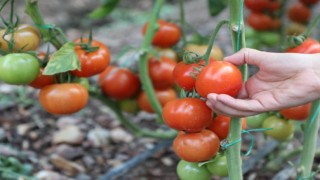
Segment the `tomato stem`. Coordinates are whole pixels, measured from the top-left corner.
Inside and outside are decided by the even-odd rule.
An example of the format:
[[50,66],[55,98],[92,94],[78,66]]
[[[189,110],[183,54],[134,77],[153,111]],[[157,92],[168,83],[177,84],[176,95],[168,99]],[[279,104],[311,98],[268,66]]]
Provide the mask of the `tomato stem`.
[[153,13],[149,21],[149,24],[145,35],[143,41],[141,48],[140,48],[142,52],[141,59],[139,62],[139,75],[142,85],[143,89],[144,89],[152,107],[158,116],[162,121],[163,123],[162,114],[162,108],[158,100],[157,100],[155,92],[151,81],[149,77],[148,68],[148,54],[147,52],[150,47],[152,40],[157,28],[157,24],[156,24],[160,11],[161,8],[164,3],[164,0],[157,0],[154,7],[153,12],[152,10]]
[[186,39],[186,34],[185,30],[186,24],[185,17],[184,4],[184,0],[179,0],[180,16],[181,25],[182,33],[182,48],[184,48],[187,42]]
[[306,127],[304,131],[303,149],[302,151],[300,163],[298,167],[298,173],[299,179],[311,179],[312,173],[312,167],[316,150],[317,140],[318,134],[318,130],[320,119],[318,109],[320,105],[320,100],[317,100],[312,103],[311,110],[311,112],[308,118],[306,123]]
[[318,14],[315,18],[311,19],[313,20],[311,21],[306,29],[302,34],[302,35],[306,37],[310,36],[310,35],[312,31],[316,26],[319,22],[320,20],[320,14]]

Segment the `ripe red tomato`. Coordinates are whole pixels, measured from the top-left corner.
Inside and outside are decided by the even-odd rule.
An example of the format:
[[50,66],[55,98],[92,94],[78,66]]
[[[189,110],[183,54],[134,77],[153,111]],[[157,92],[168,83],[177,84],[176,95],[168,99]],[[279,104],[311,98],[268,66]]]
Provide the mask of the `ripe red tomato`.
[[[180,39],[181,35],[181,31],[179,27],[176,24],[165,21],[166,20],[159,19],[158,21],[159,27],[156,32],[153,38],[152,43],[155,46],[166,48],[167,47],[171,47],[176,44],[177,44]],[[146,23],[143,27],[142,31],[145,36],[148,26],[148,23]]]
[[295,120],[305,120],[308,116],[310,112],[311,107],[311,103],[309,103],[302,105],[293,107],[280,110],[280,114],[284,116],[284,118]]
[[102,90],[105,95],[115,99],[118,100],[128,99],[128,98],[132,97],[138,93],[140,89],[140,81],[137,75],[130,71],[129,69],[116,67],[114,66],[108,66],[99,76],[99,81]]
[[306,39],[303,43],[298,46],[297,47],[288,49],[287,52],[296,53],[311,54],[320,53],[320,43],[316,40],[311,38],[307,38],[309,39]]
[[161,60],[158,60],[154,58],[150,58],[148,64],[149,75],[155,89],[167,89],[173,86],[174,82],[173,71],[177,63],[174,60],[164,56],[163,56],[159,59]]
[[[217,115],[213,120],[209,126],[206,128],[212,131],[218,136],[220,140],[223,140],[227,138],[229,132],[229,128],[231,117],[221,115]],[[242,129],[246,129],[246,119],[244,118],[242,118]]]
[[244,3],[247,8],[253,11],[255,11],[260,12],[269,8],[269,4],[270,4],[269,0],[245,0]]
[[175,67],[173,73],[175,83],[180,87],[188,91],[192,90],[195,86],[196,77],[198,73],[195,69],[195,68],[199,68],[201,65],[196,63],[190,64],[186,64],[183,62],[179,62]]
[[[175,91],[171,88],[164,90],[155,90],[156,97],[161,105],[163,107],[166,103],[175,99],[177,99],[177,96]],[[138,102],[138,106],[143,110],[150,113],[153,113],[154,111],[151,105],[145,92],[144,91],[140,93],[137,100]]]
[[295,22],[303,23],[307,23],[310,20],[311,16],[311,10],[306,6],[300,2],[297,2],[293,4],[288,8],[288,15],[289,19]]
[[206,98],[209,93],[226,94],[230,95],[231,96],[236,96],[240,90],[242,86],[242,75],[239,69],[234,65],[228,62],[224,61],[215,61],[213,62],[212,62],[201,70],[196,79],[196,82],[195,87],[197,91],[202,97]]
[[[109,64],[110,62],[110,53],[108,47],[102,43],[98,41],[92,40],[92,44],[91,42],[92,47],[98,47],[98,49],[92,52],[86,52],[81,46],[77,46],[76,45],[75,50],[78,56],[81,66],[81,70],[75,70],[71,71],[72,74],[79,77],[89,77],[100,73],[104,71]],[[83,38],[82,40],[83,43],[87,43],[89,41],[87,38]],[[80,43],[81,41],[80,39],[75,40],[76,43]]]
[[218,152],[220,145],[220,141],[216,134],[211,131],[204,129],[200,132],[196,133],[186,133],[182,131],[178,133],[178,134],[173,143],[173,148],[175,153],[182,159],[189,162],[199,162],[208,160],[214,156]]
[[278,28],[279,21],[275,21],[269,16],[265,14],[257,12],[250,12],[250,13],[247,18],[247,23],[254,29],[258,31],[269,30],[275,29]]
[[306,5],[313,5],[319,2],[319,0],[299,0],[300,2]]
[[212,112],[206,105],[204,101],[196,98],[184,98],[182,99],[176,99],[169,102],[165,105],[163,109],[162,116],[166,124],[170,127],[177,130],[182,130],[188,132],[198,132],[207,127],[211,121],[212,119]]
[[39,89],[40,89],[48,85],[54,84],[55,83],[54,78],[54,76],[52,75],[44,75],[43,73],[44,69],[42,68],[41,67],[38,75],[36,79],[32,81],[29,85],[34,88]]
[[52,114],[62,115],[65,114],[69,114],[77,112],[86,106],[88,99],[88,92],[86,88],[82,85],[77,83],[66,83],[64,84],[55,84],[46,86],[40,90],[39,96],[39,100],[43,108],[48,112]]

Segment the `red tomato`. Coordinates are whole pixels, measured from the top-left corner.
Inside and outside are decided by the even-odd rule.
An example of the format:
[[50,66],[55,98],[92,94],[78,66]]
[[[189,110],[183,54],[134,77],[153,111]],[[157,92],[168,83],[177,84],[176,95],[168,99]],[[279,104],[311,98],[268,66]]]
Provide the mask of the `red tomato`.
[[[206,128],[212,131],[218,136],[220,140],[223,140],[227,138],[229,131],[229,127],[231,119],[231,117],[221,115],[217,115],[213,120],[210,125]],[[246,129],[246,119],[244,118],[242,118],[242,129]]]
[[[77,46],[76,45],[75,50],[78,56],[81,66],[81,70],[75,70],[71,71],[72,74],[79,77],[89,77],[100,73],[103,72],[110,62],[110,53],[108,47],[106,46],[102,43],[98,41],[92,40],[91,46],[94,47],[98,47],[98,49],[92,52],[86,52],[81,46]],[[82,42],[87,44],[88,40],[88,39],[83,37]],[[78,39],[74,41],[77,43],[80,43],[81,41],[82,40]]]
[[319,2],[319,0],[299,0],[300,2],[306,5],[313,5]]
[[306,104],[294,107],[284,109],[280,110],[280,114],[284,116],[284,118],[296,120],[305,120],[309,115],[311,107],[311,103],[308,103]]
[[303,43],[298,46],[297,47],[288,49],[287,52],[296,53],[311,54],[320,53],[320,44],[317,40],[309,38],[307,39],[303,42]]
[[200,132],[196,133],[191,133],[179,132],[173,143],[173,148],[176,154],[182,159],[189,162],[197,162],[206,161],[215,156],[219,149],[220,145],[220,141],[216,134],[211,131],[205,129]]
[[173,73],[175,83],[180,87],[186,90],[187,91],[189,91],[193,89],[195,85],[195,79],[198,73],[195,69],[195,68],[199,68],[201,65],[196,63],[190,64],[186,64],[183,62],[179,62],[175,67]]
[[307,23],[310,20],[311,16],[311,11],[308,7],[303,4],[299,2],[297,2],[293,4],[288,8],[288,15],[289,19],[295,22],[303,23]]
[[[175,91],[171,88],[164,90],[155,90],[156,97],[161,105],[163,107],[166,103],[175,99],[177,99],[177,96]],[[153,113],[154,111],[151,105],[145,92],[141,92],[139,96],[138,97],[137,102],[138,100],[138,106],[143,110],[150,113]]]
[[207,107],[205,102],[202,100],[195,98],[182,98],[184,99],[179,99],[173,100],[169,102],[165,105],[163,109],[162,116],[166,124],[170,127],[177,130],[182,130],[188,132],[198,132],[207,127],[211,121],[212,117],[212,111]]
[[258,31],[267,30],[271,30],[275,28],[274,22],[272,18],[269,16],[265,14],[257,12],[250,12],[250,13],[247,18],[247,23],[254,29]]
[[33,87],[34,88],[40,89],[48,85],[50,85],[55,83],[54,78],[54,76],[52,75],[44,75],[43,73],[44,69],[42,68],[41,67],[38,75],[36,79],[32,81],[29,85]]
[[52,114],[62,115],[65,114],[69,114],[77,112],[86,106],[88,99],[88,92],[86,88],[82,85],[77,83],[66,83],[64,84],[55,84],[46,86],[40,90],[39,96],[39,100],[43,108],[48,112]]
[[233,96],[233,97],[237,95],[240,90],[242,86],[242,75],[239,69],[234,65],[228,62],[224,61],[215,61],[213,62],[212,62],[201,70],[196,79],[196,82],[195,87],[197,91],[202,97],[206,98],[209,93],[226,94]]
[[173,86],[174,82],[173,71],[177,63],[174,60],[164,56],[163,56],[159,59],[161,60],[158,60],[154,58],[150,58],[148,64],[148,68],[150,77],[152,82],[155,89],[167,89]]
[[269,0],[245,0],[244,3],[247,8],[253,11],[257,11],[260,12],[269,8],[269,4],[270,4]]
[[[179,27],[175,24],[171,23],[161,19],[158,20],[159,27],[156,32],[153,38],[152,43],[155,46],[166,48],[167,47],[171,47],[176,44],[177,44],[180,39],[181,35],[181,31]],[[148,23],[147,23],[143,26],[143,30],[142,31],[145,36],[148,26]]]
[[280,9],[281,7],[281,3],[278,1],[271,1],[270,0],[268,9],[271,11],[275,11]]
[[128,99],[128,98],[132,97],[137,94],[140,89],[140,81],[137,75],[125,68],[121,68],[113,66],[108,66],[99,76],[99,83],[101,84],[101,88],[103,92],[105,95],[118,100]]

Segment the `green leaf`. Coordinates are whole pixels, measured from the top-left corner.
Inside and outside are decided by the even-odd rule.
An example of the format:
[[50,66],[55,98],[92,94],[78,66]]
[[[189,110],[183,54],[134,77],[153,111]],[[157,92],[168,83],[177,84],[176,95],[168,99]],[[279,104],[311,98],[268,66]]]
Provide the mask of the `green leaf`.
[[51,59],[48,63],[44,70],[44,74],[47,75],[51,75],[65,72],[77,69],[80,70],[80,63],[77,55],[75,51],[75,44],[71,42],[64,44],[61,48],[52,55]]
[[209,7],[208,5],[209,11],[211,16],[215,16],[217,15],[224,10],[227,5],[227,0],[208,0],[208,3]]
[[88,16],[93,19],[100,19],[106,16],[112,12],[118,4],[121,1],[119,0],[104,0],[102,3],[102,5],[91,12]]

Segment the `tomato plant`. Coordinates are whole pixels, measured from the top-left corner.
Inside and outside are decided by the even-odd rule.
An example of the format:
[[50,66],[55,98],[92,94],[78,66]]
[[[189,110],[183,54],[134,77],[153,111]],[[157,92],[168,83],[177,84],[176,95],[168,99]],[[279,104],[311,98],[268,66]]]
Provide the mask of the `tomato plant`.
[[[166,48],[167,47],[171,47],[178,43],[178,42],[180,39],[181,35],[181,31],[179,27],[176,24],[168,22],[164,20],[160,19],[158,19],[158,24],[159,26],[153,38],[152,43],[155,46]],[[144,35],[146,32],[148,27],[148,23],[146,23],[143,27],[142,31]]]
[[209,93],[226,94],[232,96],[236,96],[240,90],[242,86],[242,75],[239,69],[234,65],[228,62],[222,61],[216,61],[212,62],[201,70],[196,79],[196,82],[195,87],[197,91],[202,97],[206,98]]
[[[229,128],[231,117],[228,116],[218,115],[211,121],[210,125],[206,128],[212,131],[218,136],[220,140],[223,140],[227,138],[229,132]],[[242,129],[246,129],[246,119],[242,118]]]
[[174,83],[173,71],[177,63],[174,60],[164,56],[163,56],[159,59],[161,60],[158,60],[154,58],[153,57],[149,59],[148,65],[149,75],[155,89],[166,89],[171,87]]
[[182,98],[184,99],[179,99],[173,100],[169,102],[165,105],[163,109],[162,116],[166,124],[170,127],[177,130],[182,130],[188,132],[198,132],[207,127],[211,121],[212,119],[212,112],[206,105],[204,101],[196,98]]
[[82,85],[77,83],[66,83],[62,84],[55,84],[46,86],[40,90],[39,96],[39,100],[43,108],[48,112],[52,114],[62,115],[65,114],[69,114],[77,112],[85,107],[87,103],[88,99],[88,92],[86,88]]
[[268,113],[261,113],[259,114],[247,117],[246,118],[247,125],[251,128],[261,128],[264,120],[270,116]]
[[225,155],[221,154],[218,153],[213,159],[213,161],[206,164],[207,169],[208,169],[211,174],[211,175],[216,176],[224,177],[228,176],[228,173],[227,160]]
[[183,62],[179,62],[175,67],[173,73],[174,80],[177,85],[182,88],[188,91],[192,90],[195,86],[196,77],[198,73],[195,68],[198,68],[202,66],[198,63],[186,64],[182,61]]
[[211,131],[205,129],[201,131],[196,133],[186,133],[182,131],[178,133],[177,137],[174,140],[173,144],[173,148],[176,154],[182,159],[189,162],[197,162],[206,161],[213,157],[218,152],[220,145],[220,141],[216,134]]
[[202,180],[210,180],[211,175],[204,165],[200,167],[199,168],[198,163],[183,161],[185,160],[180,160],[177,166],[177,173],[180,179],[183,180],[193,180],[197,179]]
[[306,23],[310,20],[311,16],[311,11],[308,7],[303,4],[299,2],[297,2],[293,4],[288,8],[288,18],[293,21],[296,22],[302,23]]
[[[37,29],[34,27],[30,25],[26,24],[22,24],[18,26],[17,27],[13,34],[13,39],[14,43],[13,50],[16,51],[20,50],[25,51],[33,51],[37,49],[40,43],[40,35]],[[6,34],[5,36],[5,29],[1,29],[3,30],[0,30],[0,48],[6,51],[9,51],[7,41],[10,41],[12,34]]]
[[[98,41],[94,40],[93,39],[90,45],[94,47],[99,49],[94,50],[91,52],[84,48],[80,45],[75,46],[75,50],[78,56],[81,66],[81,70],[73,70],[71,73],[76,76],[81,77],[89,77],[100,73],[104,71],[109,64],[110,62],[110,53],[108,47],[102,43]],[[81,39],[79,39],[75,40],[75,43],[88,43],[89,39],[85,38]]]
[[5,83],[17,85],[25,85],[30,83],[35,79],[36,79],[40,70],[40,66],[37,59],[33,56],[28,54],[20,53],[13,53],[5,56],[1,56],[0,59],[0,80],[4,81]]
[[293,124],[292,124],[287,120],[275,116],[271,116],[264,120],[264,121],[262,125],[263,128],[273,128],[264,132],[267,135],[279,141],[283,141],[287,140],[293,136],[294,128]]
[[289,108],[283,109],[279,111],[282,116],[284,116],[284,118],[295,120],[306,120],[310,112],[311,107],[311,103],[307,103],[307,104],[302,105]]
[[[167,103],[172,100],[177,99],[177,96],[175,91],[171,88],[163,90],[155,90],[156,97],[160,103],[162,107]],[[140,108],[140,109],[150,113],[153,113],[154,111],[148,98],[145,92],[143,90],[139,95],[137,101],[138,101],[138,105]]]
[[140,89],[140,81],[137,75],[136,75],[128,69],[124,68],[121,68],[113,66],[108,66],[99,76],[99,81],[102,90],[105,95],[115,99],[120,100],[126,99],[132,97],[138,93]]
[[[204,55],[208,47],[207,45],[188,44],[187,44],[184,49],[186,51],[197,53],[199,55]],[[210,53],[210,58],[213,60],[222,60],[224,56],[223,52],[220,47],[219,47],[216,45],[214,45]]]
[[293,53],[297,53],[310,54],[320,53],[320,43],[316,40],[311,38],[307,38],[303,43],[296,47],[288,49],[287,52]]

